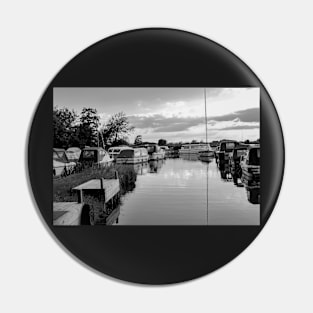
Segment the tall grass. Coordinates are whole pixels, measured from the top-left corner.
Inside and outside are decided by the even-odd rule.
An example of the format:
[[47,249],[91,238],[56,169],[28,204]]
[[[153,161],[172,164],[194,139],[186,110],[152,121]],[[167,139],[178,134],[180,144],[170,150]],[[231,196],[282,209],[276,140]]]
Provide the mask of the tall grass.
[[56,179],[53,180],[53,201],[60,202],[77,202],[77,193],[71,190],[75,187],[92,179],[102,178],[109,179],[115,179],[115,173],[117,170],[120,183],[120,191],[122,195],[129,191],[134,189],[137,176],[133,166],[112,164],[105,167],[99,168],[88,168],[81,172],[70,175],[69,176]]

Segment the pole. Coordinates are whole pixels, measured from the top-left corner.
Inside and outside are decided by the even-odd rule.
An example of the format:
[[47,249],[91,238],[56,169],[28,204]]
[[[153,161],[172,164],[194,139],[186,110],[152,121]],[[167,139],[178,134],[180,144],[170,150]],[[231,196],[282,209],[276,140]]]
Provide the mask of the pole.
[[[206,175],[206,188],[207,186],[206,195],[207,205],[206,210],[206,219],[207,225],[209,224],[208,203],[208,198],[209,186],[208,175],[208,171],[209,163],[207,164]],[[206,97],[206,88],[204,88],[205,107],[205,120],[206,138],[206,144],[208,144],[207,131],[207,114]]]
[[205,104],[205,119],[206,133],[206,144],[208,143],[207,132],[207,114],[206,99],[206,88],[204,88],[204,92]]

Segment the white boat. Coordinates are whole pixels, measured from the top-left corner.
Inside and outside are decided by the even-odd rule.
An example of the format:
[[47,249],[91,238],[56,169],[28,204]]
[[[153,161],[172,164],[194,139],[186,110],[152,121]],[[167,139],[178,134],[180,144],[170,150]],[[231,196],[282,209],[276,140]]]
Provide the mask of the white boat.
[[148,150],[149,156],[149,160],[154,161],[161,160],[165,158],[165,150],[156,145],[157,146],[153,146],[152,149]]
[[215,155],[213,150],[210,146],[209,144],[209,149],[208,149],[201,151],[198,152],[199,159],[202,161],[206,161],[207,162],[211,161],[214,157]]
[[122,151],[129,148],[129,146],[115,146],[117,147],[112,147],[108,149],[108,152],[112,159],[113,158],[115,161],[117,157],[120,153]]
[[199,152],[205,151],[210,149],[209,145],[207,144],[195,143],[193,144],[186,144],[182,145],[181,149],[179,150],[179,154],[181,155],[190,154],[194,154],[198,155]]
[[156,144],[155,144],[149,143],[151,144],[146,144],[139,146],[144,148],[147,150],[149,157],[149,162],[150,160],[152,161],[157,160],[161,160],[165,158],[165,150]]
[[94,165],[103,166],[113,161],[113,160],[110,156],[107,151],[100,147],[85,147],[80,154],[79,163],[84,164],[88,164],[92,166]]
[[69,161],[65,150],[63,149],[53,148],[53,175],[54,177],[58,177],[62,175],[66,175],[71,173],[75,167],[77,163]]
[[253,188],[259,188],[260,186],[260,146],[256,145],[249,147],[244,155],[241,156],[241,160],[240,165],[242,172],[241,180],[245,185],[246,187]]
[[77,162],[79,159],[81,153],[81,149],[77,147],[71,147],[66,150],[66,154],[69,160],[75,162]]
[[123,149],[119,154],[116,159],[116,163],[119,164],[133,164],[147,162],[149,158],[149,156],[146,148],[134,148],[128,147],[127,149]]

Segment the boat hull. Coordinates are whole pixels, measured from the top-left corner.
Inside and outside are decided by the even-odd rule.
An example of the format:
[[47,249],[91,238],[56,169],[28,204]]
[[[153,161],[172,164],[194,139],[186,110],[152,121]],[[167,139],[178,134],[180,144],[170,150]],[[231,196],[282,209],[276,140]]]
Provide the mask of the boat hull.
[[116,163],[119,164],[134,164],[147,162],[149,158],[148,156],[139,156],[141,157],[127,158],[116,158]]

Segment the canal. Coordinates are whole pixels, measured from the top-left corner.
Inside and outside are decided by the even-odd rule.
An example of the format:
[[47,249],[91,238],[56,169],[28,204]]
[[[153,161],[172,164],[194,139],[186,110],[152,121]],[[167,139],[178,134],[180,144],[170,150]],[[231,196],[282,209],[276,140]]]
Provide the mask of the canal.
[[214,160],[208,163],[197,160],[177,158],[140,164],[134,166],[137,174],[136,185],[132,191],[125,194],[121,200],[120,213],[115,225],[259,225],[260,217],[260,205],[248,202],[247,191],[243,186],[236,186],[230,178],[219,170]]

